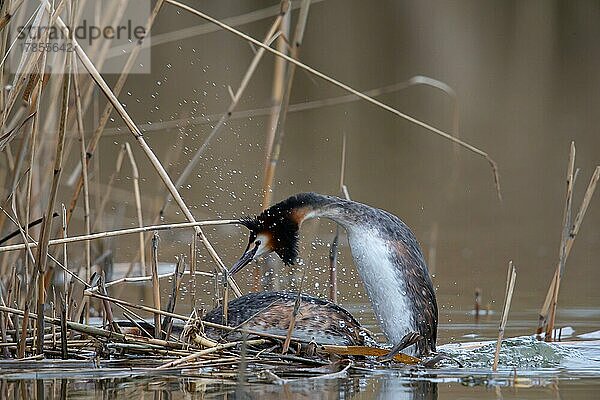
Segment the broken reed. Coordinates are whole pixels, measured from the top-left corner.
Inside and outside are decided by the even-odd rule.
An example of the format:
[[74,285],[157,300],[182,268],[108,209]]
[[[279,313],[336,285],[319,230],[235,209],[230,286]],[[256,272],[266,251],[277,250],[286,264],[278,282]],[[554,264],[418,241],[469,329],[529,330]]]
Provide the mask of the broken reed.
[[514,288],[516,281],[516,267],[514,266],[512,261],[509,262],[507,275],[506,286],[504,299],[501,319],[496,347],[493,364],[492,368],[494,372],[497,370],[502,341],[503,340],[512,298],[514,292]]
[[572,217],[572,211],[574,187],[579,170],[575,170],[575,156],[576,152],[575,143],[571,141],[566,180],[566,193],[564,210],[563,215],[563,222],[559,252],[559,259],[544,302],[539,312],[538,325],[536,332],[537,335],[544,333],[546,342],[555,339],[553,335],[556,317],[556,312],[561,281],[566,267],[566,263],[576,237],[579,232],[582,222],[596,187],[597,183],[600,178],[600,166],[597,166],[590,180],[584,195],[582,202],[574,219]]

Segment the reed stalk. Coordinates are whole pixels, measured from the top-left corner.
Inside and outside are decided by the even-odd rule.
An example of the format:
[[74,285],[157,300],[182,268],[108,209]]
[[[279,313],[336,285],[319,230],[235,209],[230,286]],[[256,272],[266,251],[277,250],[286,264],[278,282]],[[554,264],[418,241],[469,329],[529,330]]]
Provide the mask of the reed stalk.
[[[36,261],[37,261],[36,270],[35,274],[38,280],[38,304],[37,311],[38,315],[44,315],[45,299],[45,286],[44,277],[46,273],[46,266],[48,255],[48,242],[50,238],[52,223],[52,216],[58,191],[58,187],[62,173],[63,155],[65,140],[66,123],[69,109],[69,99],[71,83],[71,54],[69,51],[66,56],[64,67],[65,71],[63,79],[63,84],[62,101],[59,126],[59,130],[54,163],[50,195],[42,224]],[[38,337],[37,348],[38,354],[42,354],[44,345],[43,341],[44,319],[37,320],[38,328]]]
[[[197,235],[193,233],[192,238],[190,245],[190,266],[191,286],[190,290],[191,294],[191,309],[190,313],[192,314],[196,312],[196,271],[197,265],[196,267],[197,259]],[[215,292],[212,296],[216,296]]]
[[[153,302],[154,308],[159,310],[161,309],[160,286],[160,282],[158,276],[158,249],[159,237],[157,233],[155,232],[152,239],[152,282]],[[161,321],[160,314],[156,313],[154,315],[154,324],[155,328],[154,337],[158,339],[161,337]]]
[[504,335],[513,294],[516,280],[516,268],[510,260],[509,265],[504,300],[501,320],[499,328],[498,340],[497,341],[492,370],[496,372],[498,364],[500,351],[502,342]]
[[295,300],[294,305],[292,312],[290,316],[290,321],[286,335],[285,340],[282,346],[282,354],[286,354],[289,348],[292,336],[293,331],[295,327],[296,319],[300,309],[301,303],[302,288],[306,272],[305,268],[299,287],[298,293]]
[[[77,127],[79,135],[80,155],[81,174],[83,181],[84,207],[84,213],[83,218],[84,222],[85,234],[87,235],[91,234],[90,211],[89,190],[88,169],[85,138],[84,134],[85,130],[83,120],[83,112],[81,102],[81,97],[79,87],[77,64],[77,60],[73,58],[72,63],[72,67],[74,75],[73,82],[75,98]],[[91,246],[89,240],[84,243],[85,249],[85,269],[86,273],[85,278],[89,283],[91,276]],[[68,225],[68,216],[65,216],[67,220],[64,222]],[[71,26],[75,26],[73,22]]]
[[[118,324],[114,319],[114,318],[110,302],[104,299],[102,302],[105,313],[106,319],[112,331],[119,333],[121,333],[121,330]],[[100,271],[99,276],[99,281],[98,285],[100,293],[105,296],[109,296],[108,295],[107,289],[105,285],[105,276],[104,271]]]
[[[109,287],[124,283],[132,283],[151,282],[153,278],[150,274],[150,276],[132,277],[126,277],[107,282],[105,283],[105,287]],[[175,270],[172,272],[157,275],[159,279],[163,279],[176,276],[176,272]],[[213,274],[208,272],[199,271],[195,273],[202,276],[211,277],[215,276]],[[90,286],[87,290],[93,292],[97,292],[100,288],[97,286]],[[183,276],[192,274],[191,271],[182,271],[181,273]]]
[[[132,151],[130,146],[127,141],[124,146],[125,146],[126,152],[132,168],[134,193],[136,206],[136,210],[138,222],[138,226],[141,228],[144,226],[143,221],[141,199],[139,184],[139,171]],[[142,274],[147,274],[146,268],[145,253],[144,248],[145,246],[144,235],[143,231],[139,233],[139,246],[140,262]]]
[[[211,348],[201,350],[188,356],[180,358],[180,359],[166,363],[154,369],[158,370],[172,368],[189,362],[206,355],[219,351],[230,348],[235,347],[242,344],[242,341],[235,342],[231,342],[217,345]],[[257,339],[253,340],[246,341],[246,345],[260,345],[266,343],[266,339]]]
[[[180,288],[184,274],[185,270],[185,260],[184,255],[180,255],[177,260],[174,272],[174,278],[172,283],[171,292],[168,303],[167,304],[166,311],[171,313],[174,312],[178,297]],[[163,320],[162,329],[165,333],[165,340],[169,340],[171,334],[172,328],[172,317],[166,316]]]
[[538,325],[536,332],[539,336],[544,331],[546,340],[552,340],[552,332],[554,332],[558,294],[561,280],[565,269],[567,260],[579,231],[600,176],[600,166],[597,166],[591,177],[581,204],[575,217],[572,221],[571,216],[572,198],[576,173],[573,173],[575,159],[575,146],[572,141],[567,174],[567,189],[565,203],[565,209],[563,217],[563,230],[561,236],[561,242],[559,250],[559,261],[557,265],[544,302],[539,312]]
[[[287,66],[282,100],[279,107],[273,146],[268,146],[267,149],[272,148],[267,160],[263,184],[263,209],[269,208],[272,200],[273,184],[276,168],[278,163],[285,130],[285,126],[295,72],[296,64],[292,63]],[[298,60],[302,43],[309,12],[310,4],[310,0],[302,0],[299,14],[295,29],[290,51],[290,59]]]

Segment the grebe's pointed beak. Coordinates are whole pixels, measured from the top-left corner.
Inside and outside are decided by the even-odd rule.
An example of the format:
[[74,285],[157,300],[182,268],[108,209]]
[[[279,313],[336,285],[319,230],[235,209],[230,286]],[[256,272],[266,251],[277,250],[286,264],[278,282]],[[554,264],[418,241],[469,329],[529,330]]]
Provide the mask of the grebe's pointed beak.
[[253,248],[246,250],[242,256],[238,260],[228,271],[229,275],[234,275],[253,260],[259,248],[260,242],[254,244]]

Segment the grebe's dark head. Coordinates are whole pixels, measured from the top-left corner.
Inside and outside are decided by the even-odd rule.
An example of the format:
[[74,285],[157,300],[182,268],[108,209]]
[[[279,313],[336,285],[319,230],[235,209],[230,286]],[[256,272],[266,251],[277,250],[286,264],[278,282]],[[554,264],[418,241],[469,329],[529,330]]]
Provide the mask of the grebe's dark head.
[[231,275],[236,273],[253,260],[263,255],[275,252],[287,266],[293,264],[298,254],[299,228],[303,221],[311,216],[311,212],[324,201],[327,197],[314,193],[300,193],[270,207],[254,218],[244,218],[239,221],[250,230],[250,235],[248,245],[244,253],[230,270]]
[[264,211],[256,217],[240,219],[240,223],[250,230],[249,242],[244,253],[229,272],[234,274],[243,268],[247,264],[263,255],[274,252],[279,256],[286,265],[292,265],[298,255],[299,227],[309,211],[309,198],[297,195],[274,205]]

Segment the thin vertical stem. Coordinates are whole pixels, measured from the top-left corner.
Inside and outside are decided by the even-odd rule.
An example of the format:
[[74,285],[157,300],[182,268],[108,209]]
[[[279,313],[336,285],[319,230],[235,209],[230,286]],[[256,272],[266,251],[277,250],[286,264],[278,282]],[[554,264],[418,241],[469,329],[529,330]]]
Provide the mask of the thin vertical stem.
[[[155,232],[152,239],[152,278],[153,300],[153,305],[155,309],[160,310],[161,308],[160,290],[160,286],[158,272],[158,249],[159,237],[157,233]],[[160,339],[161,337],[161,319],[160,314],[156,313],[155,312],[154,317],[155,330],[154,332],[155,338]]]
[[[138,226],[141,228],[144,226],[143,221],[141,199],[139,184],[139,171],[132,151],[130,146],[128,142],[126,142],[125,147],[132,169],[134,193],[136,205],[136,209],[138,222]],[[140,231],[139,236],[139,243],[140,263],[142,274],[147,275],[146,266],[144,246],[145,245],[144,238],[144,233]]]
[[[53,176],[48,203],[41,229],[40,238],[38,241],[38,251],[36,259],[37,262],[35,274],[38,280],[38,302],[37,313],[40,317],[44,314],[45,298],[45,284],[44,279],[46,271],[46,265],[48,253],[48,245],[52,224],[52,217],[62,171],[64,145],[65,141],[66,121],[67,121],[70,89],[71,81],[71,52],[67,52],[65,63],[65,70],[63,80],[63,87],[61,111],[58,136],[53,171]],[[38,332],[37,350],[38,354],[43,354],[44,336],[44,319],[40,318],[37,322]]]
[[[84,225],[86,234],[91,234],[90,211],[89,191],[88,170],[84,130],[83,113],[81,102],[81,98],[78,79],[77,60],[73,57],[72,64],[73,72],[74,76],[73,81],[74,86],[77,124],[79,136],[80,152],[80,161],[82,170],[81,175],[83,179],[84,209]],[[91,276],[91,242],[85,242],[85,269],[86,273],[85,278],[88,283]]]
[[195,313],[196,307],[196,273],[197,251],[197,235],[194,233],[192,237],[192,240],[190,244],[190,266],[191,288],[191,314]]
[[562,276],[565,268],[567,256],[567,242],[570,235],[572,216],[572,207],[575,164],[575,143],[571,142],[566,181],[567,185],[565,202],[565,206],[563,218],[563,228],[561,236],[561,242],[559,252],[559,262],[557,268],[556,278],[553,289],[552,298],[550,305],[549,315],[545,333],[545,340],[548,341],[552,340],[552,334],[554,327],[558,295]]
[[513,294],[516,280],[516,268],[510,260],[508,271],[508,277],[506,285],[504,302],[502,315],[501,322],[499,328],[499,333],[496,348],[493,365],[493,371],[496,372],[499,360],[499,356],[501,345],[504,335]]
[[[267,169],[264,178],[263,188],[264,192],[263,205],[264,209],[268,208],[272,200],[273,184],[275,172],[278,163],[285,130],[286,118],[290,100],[292,87],[296,68],[296,64],[292,63],[287,66],[287,71],[285,81],[285,87],[282,100],[277,119],[277,126],[275,134],[275,143],[272,151],[269,155],[269,160],[267,164]],[[308,17],[310,5],[310,0],[302,0],[298,20],[296,26],[292,43],[290,57],[295,60],[298,60]]]

